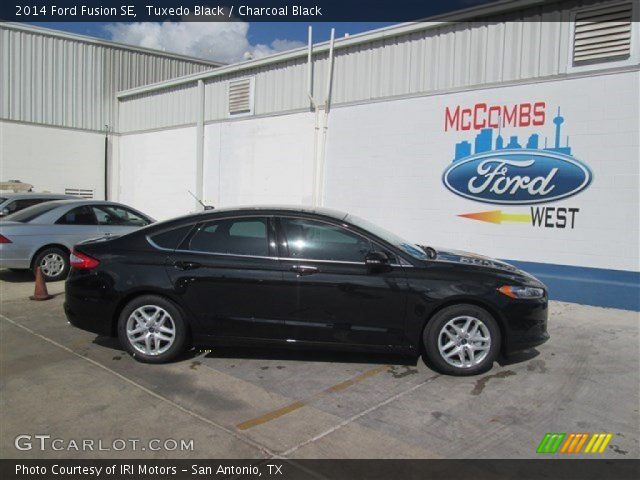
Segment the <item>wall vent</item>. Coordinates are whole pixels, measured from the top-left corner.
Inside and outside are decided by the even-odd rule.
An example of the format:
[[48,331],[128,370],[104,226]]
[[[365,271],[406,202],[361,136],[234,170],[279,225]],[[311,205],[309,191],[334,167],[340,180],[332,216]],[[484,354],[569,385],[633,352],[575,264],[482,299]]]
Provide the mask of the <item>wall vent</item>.
[[631,48],[632,3],[623,3],[587,11],[577,12],[575,18],[573,60],[574,64],[588,63],[618,59],[630,56]]
[[234,80],[229,82],[228,95],[228,115],[251,114],[253,109],[252,78],[244,78],[242,79]]
[[65,188],[65,195],[68,195],[77,196],[81,198],[89,199],[93,199],[94,191],[95,190],[89,189],[67,188]]

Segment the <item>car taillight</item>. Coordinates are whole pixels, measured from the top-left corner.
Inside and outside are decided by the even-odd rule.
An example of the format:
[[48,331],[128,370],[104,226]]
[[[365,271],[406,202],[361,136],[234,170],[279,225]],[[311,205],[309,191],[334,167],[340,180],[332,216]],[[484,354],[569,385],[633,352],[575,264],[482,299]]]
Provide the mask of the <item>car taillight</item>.
[[70,256],[70,264],[71,268],[82,270],[89,270],[97,267],[100,262],[96,259],[80,252],[76,250],[73,250]]
[[4,244],[13,243],[8,238],[3,235],[0,234],[0,244]]

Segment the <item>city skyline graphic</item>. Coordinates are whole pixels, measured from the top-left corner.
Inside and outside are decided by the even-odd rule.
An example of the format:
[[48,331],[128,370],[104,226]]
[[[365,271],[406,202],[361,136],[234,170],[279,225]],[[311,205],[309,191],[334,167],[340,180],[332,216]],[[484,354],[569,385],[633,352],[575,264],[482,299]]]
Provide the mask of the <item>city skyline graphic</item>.
[[[536,133],[532,133],[528,138],[524,147],[519,143],[519,139],[517,135],[509,135],[508,142],[505,146],[505,137],[502,136],[502,127],[494,128],[483,128],[476,136],[473,144],[466,140],[456,143],[454,155],[454,163],[470,156],[487,152],[503,151],[513,153],[523,149],[553,152],[571,156],[571,147],[569,147],[569,136],[566,137],[566,142],[565,146],[561,146],[561,129],[565,119],[560,113],[560,107],[558,107],[557,114],[553,119],[555,126],[555,135],[553,146],[549,147],[547,144],[547,136],[544,137],[544,147],[540,148],[540,134]],[[494,145],[493,136],[494,130],[498,130]]]

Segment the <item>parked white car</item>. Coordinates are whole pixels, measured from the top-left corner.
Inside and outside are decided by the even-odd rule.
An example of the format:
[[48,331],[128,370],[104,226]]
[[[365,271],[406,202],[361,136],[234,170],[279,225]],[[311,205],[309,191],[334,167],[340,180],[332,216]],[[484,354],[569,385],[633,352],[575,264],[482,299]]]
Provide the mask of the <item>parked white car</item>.
[[154,222],[152,218],[130,207],[113,202],[85,200],[55,200],[30,207],[8,216],[0,220],[0,268],[21,269],[34,269],[39,266],[46,281],[64,280],[69,270],[69,257],[74,245],[85,240],[106,236],[119,236]]

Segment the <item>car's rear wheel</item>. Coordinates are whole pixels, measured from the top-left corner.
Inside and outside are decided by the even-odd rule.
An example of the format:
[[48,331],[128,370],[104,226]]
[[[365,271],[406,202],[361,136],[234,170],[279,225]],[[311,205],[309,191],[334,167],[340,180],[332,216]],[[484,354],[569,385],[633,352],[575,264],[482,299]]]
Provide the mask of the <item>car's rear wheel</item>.
[[142,362],[151,363],[164,363],[175,359],[186,347],[188,334],[187,327],[183,314],[172,302],[162,297],[154,295],[146,295],[136,298],[129,302],[122,311],[118,321],[118,334],[121,344],[133,357]]
[[36,273],[37,267],[40,267],[45,281],[50,282],[63,280],[67,277],[70,267],[69,256],[68,252],[58,247],[46,247],[36,255],[33,265],[33,272]]
[[490,370],[499,353],[501,341],[501,334],[499,326],[491,314],[482,308],[472,304],[461,304],[447,307],[438,312],[429,322],[423,333],[424,349],[427,363],[435,369],[446,374],[461,376],[475,375]]

